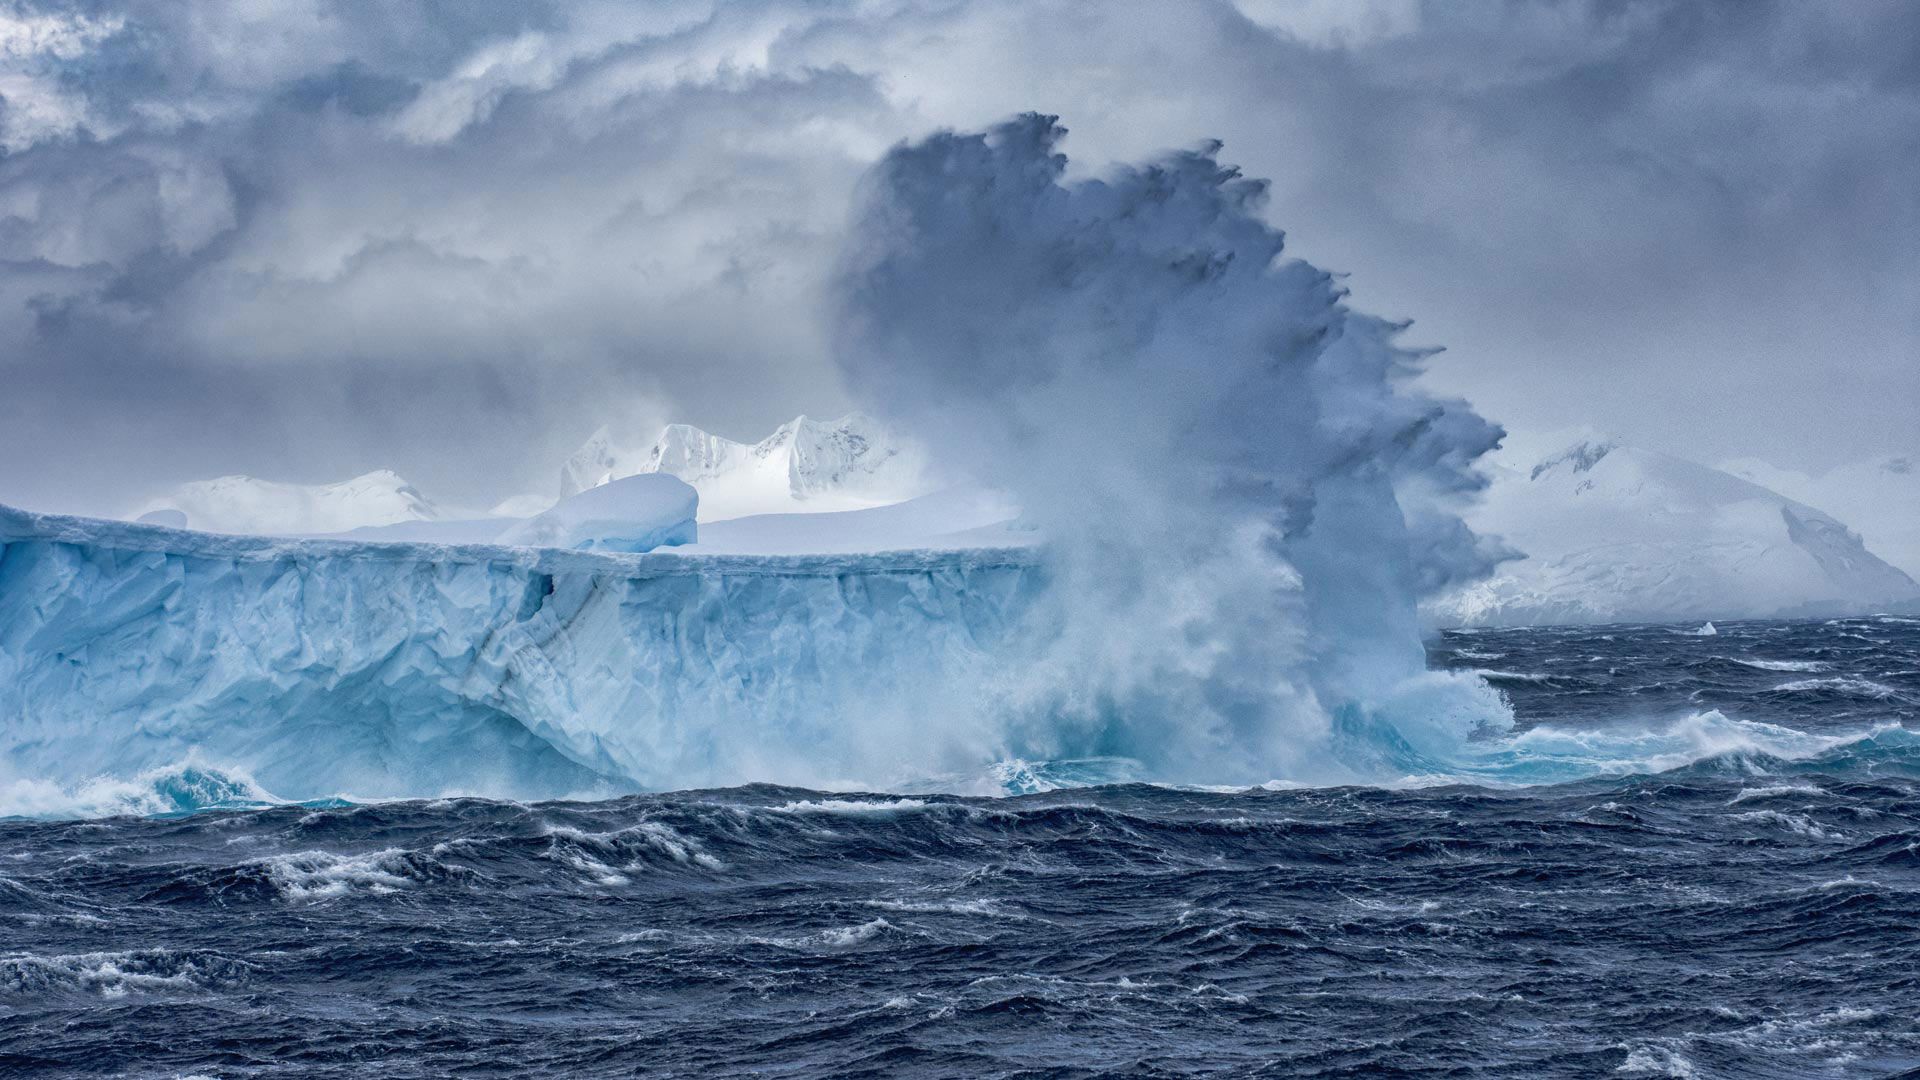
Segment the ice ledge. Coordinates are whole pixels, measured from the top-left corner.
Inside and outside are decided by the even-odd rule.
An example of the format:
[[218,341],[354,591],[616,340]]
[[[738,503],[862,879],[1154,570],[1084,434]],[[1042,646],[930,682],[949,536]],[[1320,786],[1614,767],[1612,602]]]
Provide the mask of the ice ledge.
[[35,541],[89,546],[97,550],[163,554],[253,562],[330,559],[386,563],[480,564],[540,573],[579,573],[630,578],[693,574],[753,574],[775,576],[830,576],[853,572],[907,572],[939,568],[1014,568],[1039,564],[1042,553],[1032,546],[883,550],[874,552],[784,555],[723,554],[666,550],[635,554],[496,545],[304,539],[216,534],[143,523],[33,512],[0,504],[0,544]]

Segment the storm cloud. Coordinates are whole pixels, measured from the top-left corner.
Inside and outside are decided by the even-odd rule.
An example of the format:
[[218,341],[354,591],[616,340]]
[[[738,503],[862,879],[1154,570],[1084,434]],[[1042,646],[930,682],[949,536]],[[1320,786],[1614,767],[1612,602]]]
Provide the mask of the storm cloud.
[[1272,183],[1262,212],[1300,258],[1346,272],[1356,308],[1417,321],[1406,340],[1449,347],[1424,378],[1514,428],[1599,425],[1644,445],[1708,459],[1761,453],[1797,469],[1912,448],[1920,399],[1920,8],[1893,0],[1832,5],[1601,0],[1480,4],[1263,0],[1105,5],[1034,2],[660,3],[0,3],[0,502],[111,514],[164,484],[232,471],[309,482],[390,466],[443,499],[477,504],[551,482],[558,458],[599,424],[682,420],[749,437],[798,412],[830,413],[854,400],[830,344],[826,294],[859,177],[893,145],[943,128],[978,129],[1031,109],[1061,116],[1077,174],[1220,139],[1219,158]]

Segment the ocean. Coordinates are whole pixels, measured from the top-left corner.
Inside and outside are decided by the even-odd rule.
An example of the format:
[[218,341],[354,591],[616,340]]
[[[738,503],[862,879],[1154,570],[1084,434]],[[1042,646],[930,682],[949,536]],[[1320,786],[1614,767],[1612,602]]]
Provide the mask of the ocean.
[[1503,774],[1383,787],[1204,789],[1118,784],[991,798],[744,787],[538,805],[476,799],[275,806],[77,820],[0,820],[0,1073],[8,1076],[417,1077],[521,1075],[704,1077],[1859,1077],[1920,1075],[1920,632],[1920,620],[1876,619],[1448,632],[1428,643],[1431,666],[1481,671],[1510,698],[1521,733],[1500,759],[1584,745],[1585,778],[1523,785]]

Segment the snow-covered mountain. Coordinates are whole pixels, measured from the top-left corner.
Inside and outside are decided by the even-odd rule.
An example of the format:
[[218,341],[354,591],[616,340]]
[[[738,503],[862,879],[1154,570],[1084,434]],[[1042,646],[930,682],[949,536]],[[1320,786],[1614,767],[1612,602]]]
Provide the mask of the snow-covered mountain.
[[133,516],[150,523],[220,533],[268,535],[297,535],[335,533],[363,527],[441,519],[441,511],[403,478],[390,470],[378,470],[338,483],[310,485],[278,482],[239,475],[186,483],[136,509]]
[[1471,521],[1477,530],[1498,535],[1528,556],[1503,565],[1493,578],[1442,597],[1429,605],[1430,615],[1443,624],[1498,624],[1681,620],[1859,612],[1912,601],[1920,592],[1913,579],[1870,552],[1859,535],[1831,515],[1722,470],[1603,439],[1588,439],[1539,457],[1504,450],[1491,465],[1493,484]]
[[1857,528],[1872,550],[1910,575],[1920,577],[1920,457],[1890,456],[1845,464],[1817,475],[1781,469],[1754,457],[1725,462],[1720,468],[1827,512]]
[[604,426],[563,463],[559,494],[564,498],[624,476],[655,472],[676,476],[699,490],[701,520],[720,520],[752,514],[852,510],[884,505],[925,493],[919,456],[901,439],[874,419],[856,412],[829,422],[799,416],[757,443],[741,443],[686,424],[669,424],[645,450],[631,449]]

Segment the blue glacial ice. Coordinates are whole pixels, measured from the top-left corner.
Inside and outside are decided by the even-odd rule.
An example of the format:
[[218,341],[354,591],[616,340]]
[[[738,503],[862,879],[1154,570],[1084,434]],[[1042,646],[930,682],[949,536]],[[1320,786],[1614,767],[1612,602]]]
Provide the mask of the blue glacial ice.
[[1030,605],[1042,578],[1030,551],[986,549],[816,556],[617,554],[524,548],[235,537],[0,509],[0,785],[76,785],[199,761],[284,798],[421,796],[465,792],[532,798],[770,779],[827,785],[961,767],[999,757],[988,730],[937,721],[969,707],[953,690],[962,673],[979,673]]

